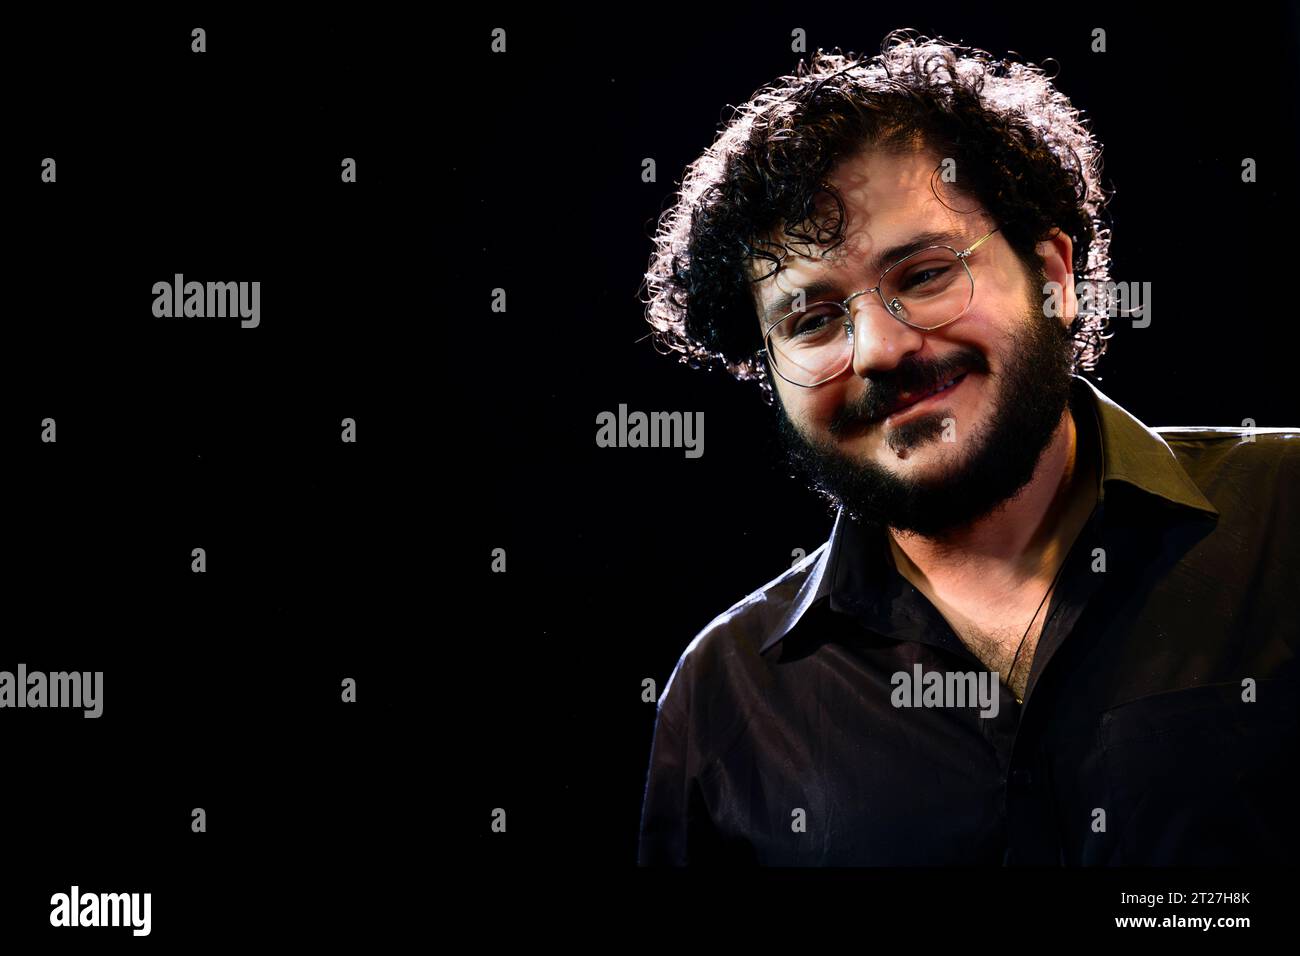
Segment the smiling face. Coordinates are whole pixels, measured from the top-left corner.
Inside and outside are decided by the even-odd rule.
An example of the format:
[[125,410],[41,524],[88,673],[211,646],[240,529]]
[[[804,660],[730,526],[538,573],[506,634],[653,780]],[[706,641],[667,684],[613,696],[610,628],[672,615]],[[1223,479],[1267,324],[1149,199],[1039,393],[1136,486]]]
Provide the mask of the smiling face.
[[[968,260],[975,282],[974,298],[958,320],[928,332],[909,327],[888,313],[876,295],[856,296],[850,304],[854,332],[852,364],[843,374],[813,388],[801,387],[772,374],[782,410],[776,421],[788,459],[857,518],[931,536],[984,516],[1029,482],[1041,453],[1062,422],[1069,396],[1071,364],[1068,318],[1048,317],[1043,308],[1043,282],[1050,280],[1063,284],[1065,316],[1074,315],[1070,237],[1060,234],[1038,245],[1041,269],[1031,274],[998,230]],[[780,271],[754,285],[761,330],[788,311],[787,297],[804,289],[806,304],[843,299],[876,283],[895,250],[923,233],[951,234],[943,243],[962,251],[997,226],[971,199],[931,178],[941,158],[928,152],[896,153],[866,150],[838,166],[828,179],[845,203],[844,243],[823,256],[821,249],[795,245]],[[955,384],[921,401],[917,398],[954,379]]]

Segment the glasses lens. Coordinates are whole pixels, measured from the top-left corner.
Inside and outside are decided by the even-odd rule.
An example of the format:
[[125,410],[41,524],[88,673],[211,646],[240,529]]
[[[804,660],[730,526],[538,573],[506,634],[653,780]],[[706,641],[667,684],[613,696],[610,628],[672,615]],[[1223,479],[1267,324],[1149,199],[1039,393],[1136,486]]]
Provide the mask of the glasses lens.
[[851,341],[845,327],[846,312],[837,303],[813,303],[805,311],[793,312],[770,329],[767,344],[768,350],[777,371],[786,379],[797,384],[808,385],[816,384],[839,373],[847,364],[851,350]]
[[934,248],[920,251],[898,262],[885,276],[881,288],[881,294],[890,311],[898,318],[917,328],[928,329],[943,325],[960,315],[968,306],[973,296],[973,284],[970,274],[955,252],[946,248]]

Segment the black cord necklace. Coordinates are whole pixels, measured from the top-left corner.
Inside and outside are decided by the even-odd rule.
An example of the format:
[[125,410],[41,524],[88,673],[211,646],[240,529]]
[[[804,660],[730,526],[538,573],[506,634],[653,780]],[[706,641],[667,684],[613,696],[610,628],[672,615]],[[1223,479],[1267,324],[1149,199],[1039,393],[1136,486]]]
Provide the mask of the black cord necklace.
[[[1068,560],[1068,555],[1067,560],[1063,560],[1045,594],[1029,623],[1016,651],[1007,676],[1008,689],[1012,688],[1012,677],[1020,652],[1031,629],[1033,622],[1037,617],[1048,597],[1058,582]],[[1018,704],[1023,704],[1023,699],[1012,690],[1013,695]]]

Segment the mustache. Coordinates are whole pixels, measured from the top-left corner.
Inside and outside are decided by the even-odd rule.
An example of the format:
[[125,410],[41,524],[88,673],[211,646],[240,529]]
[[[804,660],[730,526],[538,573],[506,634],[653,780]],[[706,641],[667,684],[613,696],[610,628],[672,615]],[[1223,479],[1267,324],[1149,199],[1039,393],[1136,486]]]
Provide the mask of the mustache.
[[884,420],[899,403],[903,394],[929,391],[949,380],[970,372],[988,372],[987,362],[981,354],[973,351],[962,351],[933,362],[910,362],[884,374],[867,376],[870,386],[860,400],[845,406],[833,418],[827,426],[828,433],[836,435]]

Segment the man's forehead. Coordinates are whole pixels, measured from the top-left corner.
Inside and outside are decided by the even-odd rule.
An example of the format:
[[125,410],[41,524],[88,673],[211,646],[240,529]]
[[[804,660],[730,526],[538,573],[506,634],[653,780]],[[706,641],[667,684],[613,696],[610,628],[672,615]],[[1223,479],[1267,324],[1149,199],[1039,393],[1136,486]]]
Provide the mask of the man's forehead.
[[[793,231],[815,237],[842,214],[844,219],[840,242],[832,248],[792,237],[783,226],[772,229],[763,239],[767,248],[776,248],[783,257],[781,270],[762,282],[770,283],[787,270],[819,273],[851,263],[871,263],[879,259],[879,250],[894,246],[922,233],[961,232],[961,221],[971,216],[955,212],[968,204],[952,187],[945,188],[939,176],[943,159],[935,154],[920,150],[901,153],[868,148],[840,162],[825,180],[841,199],[842,209],[826,193],[816,197],[816,215],[813,222],[797,224]],[[760,260],[752,264],[754,276],[771,271],[771,260]],[[947,197],[942,201],[936,190]]]
[[868,147],[840,161],[825,178],[825,182],[836,190],[849,207],[860,214],[868,216],[921,211],[912,207],[935,201],[931,181],[944,162],[938,154],[928,150],[885,150]]
[[[947,210],[944,215],[932,210],[924,215],[892,219],[878,223],[864,221],[857,225],[846,224],[843,242],[832,249],[799,241],[787,235],[779,242],[774,236],[770,241],[784,247],[779,268],[772,274],[755,283],[755,293],[762,302],[766,296],[802,287],[815,280],[833,279],[842,273],[861,281],[872,280],[895,259],[921,244],[947,244],[964,241],[969,228],[962,220]],[[771,260],[760,259],[751,264],[754,274],[759,275],[772,270]]]

